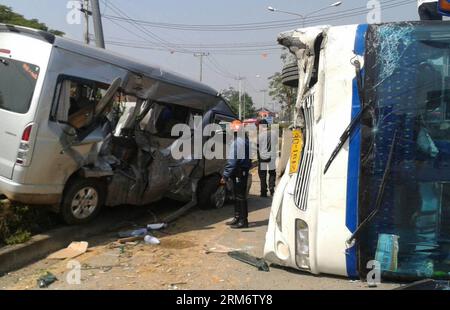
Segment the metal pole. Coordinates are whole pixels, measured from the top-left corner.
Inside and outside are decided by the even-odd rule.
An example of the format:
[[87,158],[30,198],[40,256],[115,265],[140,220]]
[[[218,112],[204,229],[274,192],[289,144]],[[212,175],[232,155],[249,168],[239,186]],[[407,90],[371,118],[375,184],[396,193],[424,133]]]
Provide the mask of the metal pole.
[[209,53],[201,52],[203,53],[196,53],[195,52],[194,57],[199,57],[200,61],[200,82],[204,81],[203,80],[203,57],[208,56],[209,56]]
[[239,119],[242,120],[242,80],[239,76]]
[[84,0],[83,4],[82,5],[82,12],[84,12],[85,21],[84,26],[84,38],[85,44],[89,45],[90,41],[89,34],[89,0]]
[[90,0],[91,2],[92,13],[93,17],[94,29],[96,42],[96,46],[104,49],[105,47],[104,37],[101,16],[99,1],[97,0]]

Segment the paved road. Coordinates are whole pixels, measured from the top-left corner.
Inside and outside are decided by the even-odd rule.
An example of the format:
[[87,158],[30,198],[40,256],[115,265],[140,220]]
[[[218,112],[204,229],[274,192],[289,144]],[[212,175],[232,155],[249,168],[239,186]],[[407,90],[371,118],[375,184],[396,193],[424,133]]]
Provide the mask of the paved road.
[[[81,285],[68,284],[65,280],[68,274],[67,261],[53,261],[44,259],[22,269],[8,274],[0,278],[0,289],[35,289],[37,277],[48,270],[56,275],[59,280],[50,286],[50,289],[212,289],[216,290],[233,289],[367,289],[367,284],[357,281],[349,281],[348,279],[325,276],[318,277],[292,270],[272,267],[270,272],[261,272],[252,267],[234,260],[224,254],[206,254],[205,249],[215,248],[220,249],[226,247],[243,249],[256,256],[261,256],[270,208],[270,200],[252,196],[250,200],[250,214],[251,228],[241,231],[231,230],[223,224],[232,213],[232,207],[228,205],[225,209],[207,211],[195,210],[173,224],[164,231],[157,234],[161,241],[159,246],[132,243],[122,247],[116,245],[117,231],[98,236],[89,240],[90,247],[88,252],[76,258],[82,264]],[[172,206],[163,204],[155,208],[149,207],[149,212],[134,224],[138,226],[154,220],[153,212],[158,214]],[[384,284],[379,288],[387,290],[396,286],[391,284]],[[259,185],[255,180],[251,193],[256,193]]]

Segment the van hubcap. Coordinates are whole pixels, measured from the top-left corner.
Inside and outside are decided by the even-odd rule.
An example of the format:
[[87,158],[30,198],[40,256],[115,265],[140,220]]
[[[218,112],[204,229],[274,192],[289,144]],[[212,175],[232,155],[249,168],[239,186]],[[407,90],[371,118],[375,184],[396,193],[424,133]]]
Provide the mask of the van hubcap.
[[226,197],[226,190],[225,186],[220,186],[214,195],[214,197],[213,198],[215,203],[214,203],[216,208],[218,209],[223,207],[225,203]]
[[96,190],[92,187],[86,187],[77,192],[72,201],[71,207],[72,213],[77,219],[84,219],[88,217],[93,214],[97,207],[98,203],[98,194]]

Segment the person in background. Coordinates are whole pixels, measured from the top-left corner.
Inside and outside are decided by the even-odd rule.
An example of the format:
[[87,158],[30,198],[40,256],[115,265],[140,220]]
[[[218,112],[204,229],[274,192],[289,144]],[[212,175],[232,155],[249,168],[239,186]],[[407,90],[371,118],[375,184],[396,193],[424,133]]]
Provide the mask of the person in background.
[[438,0],[418,0],[418,12],[421,20],[438,20],[442,21],[443,19],[442,15],[440,13],[439,15],[438,6]]
[[[263,119],[257,123],[258,129],[258,142],[257,146],[258,150],[258,172],[260,180],[261,188],[261,197],[267,197],[268,187],[270,192],[271,196],[273,196],[275,191],[276,175],[276,169],[273,159],[272,161],[271,138],[271,133],[268,129],[268,124],[267,120]],[[267,186],[267,173],[269,173],[269,186]]]
[[250,150],[250,145],[248,137],[243,131],[244,127],[242,121],[236,120],[231,123],[231,129],[233,133],[233,139],[227,159],[227,163],[225,167],[221,184],[225,185],[228,180],[232,179],[235,195],[235,213],[234,217],[231,221],[226,223],[234,229],[248,228],[248,213],[247,190],[249,171],[251,167]]

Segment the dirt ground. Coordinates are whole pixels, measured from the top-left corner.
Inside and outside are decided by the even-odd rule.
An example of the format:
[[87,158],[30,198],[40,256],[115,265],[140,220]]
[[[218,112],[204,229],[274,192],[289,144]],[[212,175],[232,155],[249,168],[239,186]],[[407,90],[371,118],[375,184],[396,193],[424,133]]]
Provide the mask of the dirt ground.
[[[161,245],[148,245],[141,243],[130,243],[122,247],[116,243],[118,232],[111,232],[89,239],[89,251],[75,259],[81,263],[81,284],[69,284],[66,280],[71,273],[68,267],[68,260],[58,261],[44,259],[26,267],[8,274],[0,278],[0,289],[36,289],[38,277],[49,270],[59,279],[48,288],[53,290],[118,289],[155,289],[159,290],[208,289],[218,290],[241,289],[247,290],[294,289],[329,289],[350,290],[369,289],[366,283],[328,276],[314,276],[294,270],[272,266],[269,272],[262,272],[251,266],[234,260],[224,253],[207,253],[208,249],[224,250],[229,248],[242,250],[258,257],[262,255],[271,202],[270,198],[262,198],[252,195],[249,201],[251,227],[245,230],[231,230],[224,224],[232,214],[232,205],[220,210],[201,211],[196,209],[161,232],[154,233],[161,241]],[[155,214],[166,212],[175,206],[168,205],[149,208],[149,212],[137,222],[130,224],[130,228],[153,222]],[[256,194],[260,185],[256,176],[250,193]],[[383,284],[377,289],[392,289],[398,285],[392,284]]]

